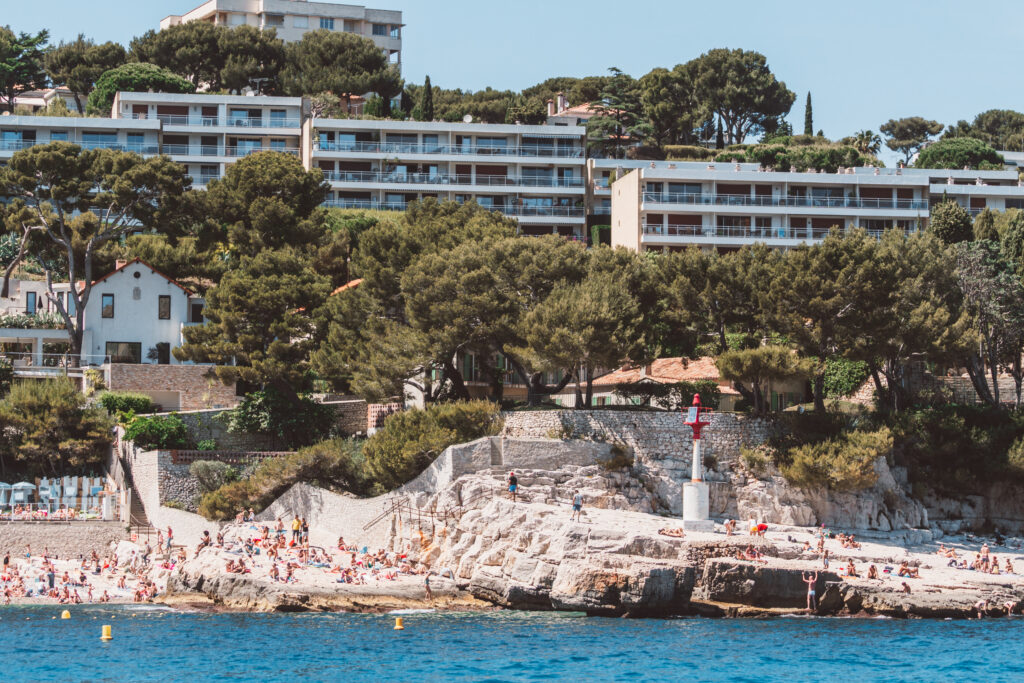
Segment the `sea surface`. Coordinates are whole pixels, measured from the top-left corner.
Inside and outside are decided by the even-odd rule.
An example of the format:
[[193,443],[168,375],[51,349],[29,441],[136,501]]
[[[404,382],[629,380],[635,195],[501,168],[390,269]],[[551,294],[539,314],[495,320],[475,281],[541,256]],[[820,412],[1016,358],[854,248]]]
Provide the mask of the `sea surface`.
[[[694,618],[662,620],[599,619],[570,614],[507,612],[483,613],[404,613],[404,631],[394,631],[395,615],[333,614],[221,614],[185,613],[152,606],[71,607],[72,619],[60,620],[61,606],[0,608],[0,668],[4,681],[372,681],[515,681],[519,680],[614,681],[804,681],[827,680],[855,681],[1024,680],[1024,618],[958,621],[792,618],[760,620],[715,620]],[[111,624],[114,640],[101,643],[101,625]]]

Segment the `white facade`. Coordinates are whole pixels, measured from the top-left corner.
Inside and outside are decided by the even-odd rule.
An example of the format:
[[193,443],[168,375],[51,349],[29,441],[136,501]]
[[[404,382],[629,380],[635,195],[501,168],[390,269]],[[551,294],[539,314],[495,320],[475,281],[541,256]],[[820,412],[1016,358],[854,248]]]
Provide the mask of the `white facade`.
[[87,149],[106,148],[134,152],[145,155],[154,155],[160,152],[161,123],[156,120],[142,120],[122,121],[98,118],[28,116],[0,116],[0,164],[10,158],[16,151],[37,145],[58,141],[65,141],[77,144]]
[[585,221],[585,129],[580,127],[360,120],[317,119],[310,122],[311,154],[310,167],[322,169],[333,190],[328,204],[339,207],[403,210],[408,202],[428,197],[475,202],[517,219],[524,235],[559,234],[571,238],[582,238]]
[[[594,203],[610,198],[612,244],[637,250],[668,249],[689,246],[728,249],[755,242],[786,248],[822,240],[834,226],[843,229],[864,228],[874,235],[894,227],[910,231],[926,227],[931,207],[948,196],[976,215],[986,208],[998,211],[1024,207],[1024,190],[1015,171],[991,171],[924,169],[847,168],[835,173],[769,171],[754,164],[733,164],[685,162],[630,162],[602,160],[591,162]],[[609,172],[618,179],[606,190]]]
[[160,152],[184,165],[196,186],[205,186],[210,181],[222,177],[226,166],[251,153],[269,149],[301,156],[303,118],[306,112],[303,99],[282,97],[143,93],[122,93],[115,96],[112,112],[112,121],[130,125],[144,123],[154,124],[160,132]]
[[203,301],[177,283],[141,261],[136,259],[125,264],[94,283],[85,311],[84,324],[83,354],[109,356],[112,363],[140,363],[179,364],[169,350],[182,345],[184,327],[202,323]]
[[305,0],[209,0],[183,15],[170,15],[159,22],[162,29],[196,20],[231,27],[245,25],[275,30],[278,37],[287,42],[299,41],[307,31],[322,29],[356,34],[371,39],[388,56],[390,63],[401,66],[402,13],[398,11],[368,9],[362,6],[339,4],[331,2],[309,2]]

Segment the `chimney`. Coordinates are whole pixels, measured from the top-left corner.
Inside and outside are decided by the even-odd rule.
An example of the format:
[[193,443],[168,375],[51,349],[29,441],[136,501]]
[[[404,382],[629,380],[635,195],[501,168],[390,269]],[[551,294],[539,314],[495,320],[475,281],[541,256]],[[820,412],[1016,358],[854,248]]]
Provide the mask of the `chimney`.
[[569,108],[568,100],[563,91],[557,94],[557,113],[561,113],[565,111]]
[[124,259],[117,259],[115,262],[115,270],[119,270],[127,265],[128,261]]
[[547,107],[547,115],[550,117],[556,114],[555,101],[550,99],[546,101]]

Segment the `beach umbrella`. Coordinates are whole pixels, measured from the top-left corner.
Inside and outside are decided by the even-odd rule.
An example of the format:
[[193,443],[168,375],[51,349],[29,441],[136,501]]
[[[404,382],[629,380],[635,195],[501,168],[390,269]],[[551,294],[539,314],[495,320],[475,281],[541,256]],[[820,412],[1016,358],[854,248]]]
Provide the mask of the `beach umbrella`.
[[31,490],[35,490],[36,488],[35,484],[30,483],[26,482],[21,482],[14,484],[11,488],[17,490],[24,489]]

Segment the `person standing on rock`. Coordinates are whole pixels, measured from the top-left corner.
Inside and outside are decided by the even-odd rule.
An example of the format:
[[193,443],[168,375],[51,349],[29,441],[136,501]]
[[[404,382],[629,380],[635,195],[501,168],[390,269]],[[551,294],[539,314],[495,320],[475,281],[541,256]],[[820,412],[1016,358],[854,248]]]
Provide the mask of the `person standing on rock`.
[[508,490],[510,494],[510,497],[515,503],[517,498],[518,483],[518,479],[515,474],[514,471],[510,471],[507,478]]
[[291,541],[293,546],[301,542],[301,521],[298,515],[296,514],[291,524],[292,532],[292,537]]
[[817,571],[812,575],[806,572],[802,573],[803,581],[808,585],[807,604],[807,609],[809,613],[817,609],[816,596],[816,592],[815,588],[819,575]]
[[571,518],[571,522],[574,518],[577,522],[581,521],[582,497],[579,491],[575,489],[573,497]]
[[430,585],[430,574],[431,573],[427,572],[424,577],[425,599],[432,602],[433,600],[433,596],[432,591]]

